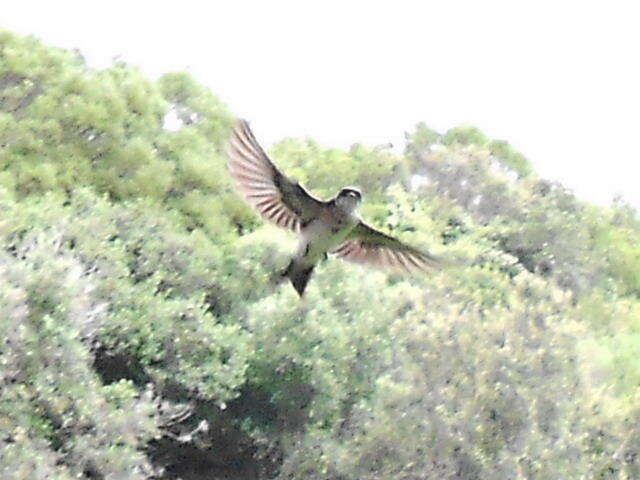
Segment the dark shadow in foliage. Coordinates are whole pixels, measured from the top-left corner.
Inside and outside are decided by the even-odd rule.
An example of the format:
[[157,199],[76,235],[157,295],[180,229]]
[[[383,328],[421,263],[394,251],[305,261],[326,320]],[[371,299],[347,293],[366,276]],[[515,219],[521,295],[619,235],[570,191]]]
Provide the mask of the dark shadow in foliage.
[[[162,398],[172,402],[195,405],[189,414],[180,416],[177,421],[169,420],[163,426],[165,434],[162,438],[148,442],[147,454],[161,480],[242,479],[268,479],[277,477],[283,453],[273,446],[268,451],[260,446],[239,426],[250,417],[253,424],[272,425],[281,423],[285,420],[278,417],[279,409],[271,402],[268,394],[258,389],[248,388],[223,411],[215,403],[198,399],[187,389],[178,382],[167,382],[162,385],[156,385]],[[153,381],[142,364],[134,357],[121,352],[114,352],[99,347],[95,352],[94,368],[104,384],[112,384],[124,379],[142,387]],[[92,472],[87,472],[88,478],[98,478]]]
[[233,304],[232,299],[227,291],[218,283],[211,283],[205,290],[206,293],[204,299],[204,303],[207,307],[206,311],[217,317],[220,317],[229,313],[231,310]]
[[42,91],[38,81],[35,79],[31,79],[25,76],[12,73],[6,73],[0,77],[0,111],[16,114],[27,108]]
[[[147,447],[147,454],[155,469],[159,474],[158,479],[163,480],[181,479],[186,480],[221,479],[269,479],[277,477],[283,456],[278,447],[259,445],[241,426],[247,415],[261,410],[261,406],[269,405],[267,399],[262,397],[258,398],[253,395],[242,395],[223,410],[211,401],[195,401],[192,412],[173,423],[169,422],[164,427],[165,435],[160,439],[151,441]],[[267,419],[275,418],[276,410],[267,407],[265,414]]]
[[[158,478],[164,480],[180,479],[184,480],[235,479],[259,479],[259,470],[253,458],[253,451],[237,449],[223,443],[229,439],[224,436],[218,437],[218,441],[206,446],[199,446],[190,442],[185,442],[165,436],[161,439],[151,443],[149,447],[149,455],[157,469],[162,472]],[[219,447],[223,448],[221,458],[221,452],[217,451]]]
[[108,385],[123,380],[129,380],[139,387],[143,387],[152,381],[141,362],[135,357],[122,352],[116,352],[110,351],[104,348],[98,348],[94,353],[94,357],[93,368],[99,376],[103,384]]

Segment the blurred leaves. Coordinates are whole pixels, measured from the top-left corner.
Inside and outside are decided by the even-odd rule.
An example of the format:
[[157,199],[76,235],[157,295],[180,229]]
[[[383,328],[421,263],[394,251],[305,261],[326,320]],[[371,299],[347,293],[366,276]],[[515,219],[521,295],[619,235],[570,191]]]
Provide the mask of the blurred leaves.
[[3,479],[204,478],[410,479],[427,478],[638,478],[640,303],[640,221],[635,210],[620,200],[607,209],[587,205],[561,185],[539,178],[526,158],[506,142],[491,139],[474,127],[460,127],[441,134],[420,123],[408,136],[405,155],[355,144],[349,151],[326,148],[309,139],[284,139],[270,153],[281,168],[319,196],[331,197],[343,185],[359,185],[366,196],[361,213],[378,228],[449,259],[449,268],[418,278],[402,278],[331,260],[320,265],[304,299],[275,280],[294,248],[295,238],[262,222],[234,193],[225,165],[225,144],[234,119],[224,103],[185,73],[167,74],[153,82],[122,62],[100,72],[88,68],[77,55],[45,46],[35,40],[0,31],[0,399],[0,473]]

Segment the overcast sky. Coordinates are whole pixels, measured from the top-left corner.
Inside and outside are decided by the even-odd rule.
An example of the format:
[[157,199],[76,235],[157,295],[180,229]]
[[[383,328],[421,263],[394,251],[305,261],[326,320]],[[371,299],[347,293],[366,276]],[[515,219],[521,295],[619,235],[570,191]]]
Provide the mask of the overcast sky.
[[617,192],[640,207],[640,119],[640,17],[632,1],[409,1],[251,1],[93,2],[20,0],[3,4],[0,14],[0,25],[18,33],[32,34],[55,46],[79,49],[94,67],[107,67],[116,56],[155,77],[164,72],[186,69],[220,96],[235,114],[249,118],[258,136],[268,145],[286,136],[310,136],[326,146],[346,147],[355,142],[377,145],[391,141],[401,150],[404,134],[420,121],[441,132],[461,124],[474,124],[493,137],[507,140],[529,158],[542,176],[562,181],[584,198],[606,204]]

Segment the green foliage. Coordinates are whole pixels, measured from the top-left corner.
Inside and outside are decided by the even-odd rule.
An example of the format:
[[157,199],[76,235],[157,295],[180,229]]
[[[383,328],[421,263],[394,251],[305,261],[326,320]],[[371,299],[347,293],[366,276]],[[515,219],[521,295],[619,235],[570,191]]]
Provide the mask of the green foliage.
[[474,127],[459,127],[441,135],[419,123],[403,155],[357,145],[346,151],[322,148],[312,140],[285,139],[270,152],[282,169],[319,196],[332,196],[342,184],[359,185],[366,195],[362,213],[371,223],[411,243],[444,256],[450,264],[445,270],[409,280],[332,260],[319,266],[303,300],[276,279],[294,248],[294,237],[262,222],[234,193],[225,165],[225,145],[234,118],[211,92],[184,73],[168,74],[153,82],[123,63],[101,71],[89,70],[79,57],[6,32],[0,32],[0,336],[0,477],[21,479],[122,478],[142,479],[263,478],[353,479],[482,478],[639,478],[640,366],[640,222],[636,210],[621,202],[604,209],[583,203],[561,186],[538,178],[527,160],[506,142],[493,140]]
[[412,137],[412,146],[415,148],[426,148],[432,145],[442,143],[442,135],[435,131],[429,128],[423,123],[418,123]]
[[492,155],[505,165],[517,173],[522,177],[525,177],[532,173],[532,167],[526,158],[512,147],[508,142],[501,140],[493,140],[486,144]]
[[[6,478],[72,478],[93,472],[144,479],[151,470],[147,458],[139,451],[139,443],[156,435],[155,409],[149,394],[143,391],[136,392],[131,385],[121,384],[118,392],[112,387],[103,386],[92,367],[91,343],[105,318],[105,306],[94,290],[95,279],[65,247],[61,237],[53,233],[39,232],[15,247],[13,255],[4,252],[1,259],[2,289],[0,333],[5,340],[2,352],[2,390],[0,394],[0,418],[3,425],[3,461],[1,467]],[[114,402],[114,393],[120,398]]]
[[444,134],[442,138],[442,143],[445,145],[485,145],[489,140],[484,133],[480,131],[477,127],[471,126],[459,126],[451,129]]
[[472,126],[464,126],[452,128],[443,135],[431,130],[423,123],[419,123],[410,138],[410,142],[407,149],[409,153],[421,152],[438,146],[459,147],[469,146],[482,147],[496,160],[509,169],[516,173],[520,177],[528,177],[533,171],[532,167],[527,159],[507,142],[503,140],[492,140],[476,127]]
[[366,195],[379,203],[384,197],[384,189],[396,180],[402,165],[402,159],[385,150],[374,149],[355,144],[348,153],[335,149],[322,149],[318,144],[311,140],[287,139],[276,145],[273,150],[273,157],[283,170],[306,186],[312,186],[318,196],[331,197],[337,195],[335,179],[340,177],[342,185],[352,185],[361,188]]

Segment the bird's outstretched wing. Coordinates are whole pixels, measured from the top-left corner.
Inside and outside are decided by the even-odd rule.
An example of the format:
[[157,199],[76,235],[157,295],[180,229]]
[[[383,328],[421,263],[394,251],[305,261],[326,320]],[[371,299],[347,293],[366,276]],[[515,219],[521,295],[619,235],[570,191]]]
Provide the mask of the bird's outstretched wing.
[[395,270],[399,270],[411,273],[418,271],[427,271],[439,268],[443,265],[443,260],[407,245],[398,240],[375,229],[361,221],[352,231],[346,241],[332,253],[347,261]]
[[239,119],[233,131],[229,145],[229,156],[228,167],[239,191],[247,202],[252,206],[266,219],[281,227],[288,228],[296,232],[300,230],[301,225],[319,215],[325,203],[310,194],[301,186],[281,173],[258,143],[245,120]]

